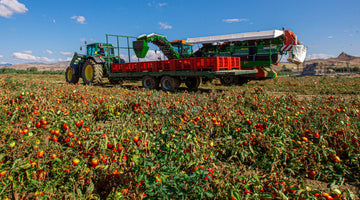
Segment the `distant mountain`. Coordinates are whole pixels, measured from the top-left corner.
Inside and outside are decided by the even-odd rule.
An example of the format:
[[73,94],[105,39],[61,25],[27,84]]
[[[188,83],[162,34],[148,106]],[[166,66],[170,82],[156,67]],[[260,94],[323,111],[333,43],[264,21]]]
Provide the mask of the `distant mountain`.
[[5,64],[0,64],[0,66],[11,66],[13,64],[7,63],[3,63]]
[[70,62],[71,61],[63,61],[59,62],[50,64],[42,63],[26,63],[22,64],[6,65],[7,66],[0,65],[0,68],[6,67],[10,67],[19,70],[25,70],[28,68],[35,67],[39,70],[37,71],[54,70],[52,71],[61,70],[65,71],[68,66],[69,66]]
[[336,58],[339,60],[346,61],[350,61],[355,59],[360,58],[360,57],[352,56],[344,52],[343,52]]
[[325,59],[318,59],[306,60],[305,64],[319,63],[324,66],[337,67],[343,67],[347,66],[347,63],[349,63],[350,67],[356,67],[360,66],[360,57],[350,55],[344,52],[342,52],[336,57],[329,58]]

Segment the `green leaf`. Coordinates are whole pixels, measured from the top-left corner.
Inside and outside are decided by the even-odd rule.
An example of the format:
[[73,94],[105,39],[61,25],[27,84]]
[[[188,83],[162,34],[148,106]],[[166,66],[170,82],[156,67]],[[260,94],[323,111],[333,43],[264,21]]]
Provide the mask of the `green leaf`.
[[89,186],[88,186],[86,190],[86,194],[88,195],[92,193],[94,189],[94,184],[91,182]]
[[211,198],[215,196],[214,195],[213,193],[209,191],[205,191],[205,194],[209,197]]
[[143,180],[144,178],[144,174],[140,174],[137,179],[137,182],[139,182]]

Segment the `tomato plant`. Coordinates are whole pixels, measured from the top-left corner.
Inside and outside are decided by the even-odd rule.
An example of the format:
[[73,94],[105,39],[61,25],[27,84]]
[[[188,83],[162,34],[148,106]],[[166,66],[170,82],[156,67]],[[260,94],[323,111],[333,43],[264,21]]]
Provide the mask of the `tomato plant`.
[[[253,81],[246,85],[227,87],[215,85],[204,85],[205,89],[195,92],[181,90],[171,93],[154,90],[146,90],[133,83],[129,86],[109,87],[57,84],[57,76],[42,77],[38,79],[24,76],[0,76],[0,118],[4,120],[0,125],[0,197],[12,199],[50,199],[198,199],[297,199],[338,198],[357,199],[359,189],[347,183],[356,181],[360,171],[359,157],[360,153],[360,123],[359,78],[320,78],[315,88],[311,78],[280,78],[273,80]],[[329,183],[336,183],[338,188],[326,188]]]

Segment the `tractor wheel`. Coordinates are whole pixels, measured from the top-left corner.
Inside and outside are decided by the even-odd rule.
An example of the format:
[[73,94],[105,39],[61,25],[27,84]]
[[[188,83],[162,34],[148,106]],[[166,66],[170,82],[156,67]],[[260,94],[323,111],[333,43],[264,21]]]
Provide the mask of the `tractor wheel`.
[[103,66],[104,65],[95,63],[95,61],[91,59],[87,59],[82,68],[82,76],[84,84],[100,84],[102,83],[103,73]]
[[165,91],[173,91],[177,88],[178,84],[178,80],[170,76],[164,76],[163,78],[162,76],[161,83],[161,88]]
[[234,76],[224,76],[220,78],[220,81],[222,85],[230,86],[230,85],[234,84]]
[[156,77],[150,76],[144,76],[142,79],[142,84],[144,88],[151,89],[157,89],[159,86],[159,81]]
[[78,83],[79,79],[79,77],[75,75],[75,71],[73,67],[69,66],[70,67],[67,67],[65,74],[66,82],[69,83],[75,84]]
[[201,81],[199,77],[189,77],[191,78],[187,78],[185,82],[185,85],[189,88],[187,89],[193,90],[197,90],[199,86]]
[[114,85],[121,85],[123,82],[123,80],[116,79],[108,78],[109,82]]

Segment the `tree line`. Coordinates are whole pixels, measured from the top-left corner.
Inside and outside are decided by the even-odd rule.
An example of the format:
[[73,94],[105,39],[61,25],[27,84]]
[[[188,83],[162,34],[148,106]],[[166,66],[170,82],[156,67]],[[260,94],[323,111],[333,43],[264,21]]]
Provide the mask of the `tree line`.
[[64,74],[65,71],[63,70],[51,70],[37,71],[39,70],[35,67],[30,67],[25,70],[21,69],[7,68],[1,68],[0,70],[0,74]]

